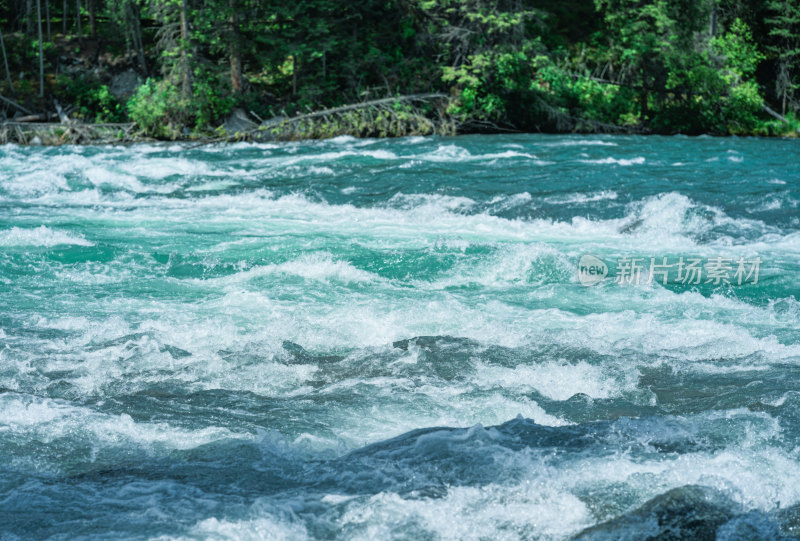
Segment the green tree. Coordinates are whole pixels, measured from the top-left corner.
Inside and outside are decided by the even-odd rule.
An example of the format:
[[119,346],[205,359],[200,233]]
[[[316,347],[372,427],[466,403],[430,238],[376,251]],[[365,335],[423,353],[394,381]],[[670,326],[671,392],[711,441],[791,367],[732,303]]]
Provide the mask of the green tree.
[[769,26],[769,36],[773,41],[768,47],[769,52],[776,56],[778,65],[775,83],[775,90],[781,101],[782,114],[786,114],[787,105],[796,111],[798,107],[798,96],[800,88],[800,0],[770,0],[766,3],[771,16],[765,21]]

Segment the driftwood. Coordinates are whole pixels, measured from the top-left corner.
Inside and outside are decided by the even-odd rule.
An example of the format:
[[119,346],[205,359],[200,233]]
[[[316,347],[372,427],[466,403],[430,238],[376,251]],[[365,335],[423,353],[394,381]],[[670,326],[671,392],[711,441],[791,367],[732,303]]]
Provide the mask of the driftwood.
[[71,144],[97,144],[128,143],[137,141],[142,139],[135,136],[135,124],[127,123],[83,124],[72,121],[67,125],[59,123],[23,123],[14,121],[0,123],[0,144],[8,143],[31,144],[37,140],[42,144],[50,145]]
[[72,122],[68,117],[60,105],[57,100],[54,99],[53,102],[56,109],[57,114],[62,124],[71,124]]

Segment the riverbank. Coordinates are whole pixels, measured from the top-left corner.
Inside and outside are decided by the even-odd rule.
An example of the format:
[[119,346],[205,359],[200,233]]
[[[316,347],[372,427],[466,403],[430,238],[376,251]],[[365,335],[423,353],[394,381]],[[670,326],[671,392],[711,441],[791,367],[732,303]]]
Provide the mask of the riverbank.
[[[154,138],[145,134],[133,123],[66,124],[57,123],[24,123],[12,122],[0,123],[0,144],[13,144],[37,146],[127,144],[167,141],[203,144],[230,142],[258,142],[312,140],[326,139],[341,136],[350,136],[358,138],[384,138],[438,135],[449,136],[474,134],[474,131],[458,131],[456,122],[451,119],[437,123],[423,117],[405,120],[388,119],[376,124],[360,124],[354,119],[337,122],[321,119],[309,119],[297,124],[284,120],[278,120],[241,131],[229,131],[221,129],[214,135],[192,134],[166,139]],[[581,134],[664,135],[623,129],[617,130],[572,132]],[[800,130],[789,129],[784,133],[750,135],[754,137],[800,138]],[[488,125],[483,133],[490,134],[511,133],[531,133],[498,129],[493,131]],[[735,137],[728,135],[721,137]]]

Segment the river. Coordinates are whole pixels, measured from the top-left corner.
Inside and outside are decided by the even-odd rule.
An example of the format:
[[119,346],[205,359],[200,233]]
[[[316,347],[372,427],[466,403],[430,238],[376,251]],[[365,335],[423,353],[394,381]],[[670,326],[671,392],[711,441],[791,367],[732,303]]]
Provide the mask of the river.
[[644,537],[664,530],[652,507],[667,511],[676,525],[701,508],[701,523],[720,538],[777,538],[800,534],[800,145],[796,140],[687,137],[499,135],[259,144],[0,148],[0,539],[544,539]]

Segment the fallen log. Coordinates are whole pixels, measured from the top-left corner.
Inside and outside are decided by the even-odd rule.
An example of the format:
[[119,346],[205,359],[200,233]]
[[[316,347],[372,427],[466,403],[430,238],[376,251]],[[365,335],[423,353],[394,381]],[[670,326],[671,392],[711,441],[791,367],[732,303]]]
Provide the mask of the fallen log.
[[775,111],[769,107],[765,104],[762,104],[762,109],[770,115],[779,120],[783,122],[788,124],[790,122],[786,118]]
[[31,114],[24,116],[16,118],[12,120],[17,123],[25,123],[46,121],[47,119],[45,115],[39,114]]
[[34,113],[21,105],[15,101],[0,95],[0,101],[6,103],[15,108],[21,112],[29,115],[33,115]]
[[310,113],[289,118],[282,119],[282,122],[296,122],[302,120],[336,114],[353,110],[397,103],[401,102],[422,101],[433,99],[441,99],[448,98],[447,94],[437,93],[430,93],[428,94],[418,94],[378,99],[340,107],[332,108]]

